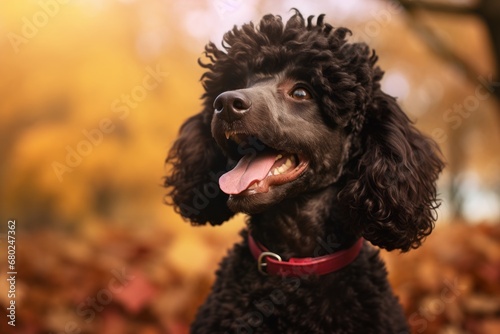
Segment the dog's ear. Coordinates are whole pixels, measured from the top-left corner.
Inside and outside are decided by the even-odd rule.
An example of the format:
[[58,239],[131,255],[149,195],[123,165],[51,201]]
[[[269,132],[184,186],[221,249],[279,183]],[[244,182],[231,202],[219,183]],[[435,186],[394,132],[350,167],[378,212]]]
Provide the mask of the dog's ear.
[[218,179],[226,169],[227,159],[212,138],[210,128],[211,112],[207,110],[189,118],[182,126],[178,137],[170,150],[165,163],[170,166],[170,174],[164,178],[164,185],[167,189],[166,202],[172,205],[179,214],[194,224],[207,224],[218,225],[232,217],[234,213],[230,211],[226,204],[228,196],[219,189]]
[[394,99],[377,89],[370,105],[367,110],[366,118],[360,138],[361,155],[348,170],[353,173],[339,194],[339,200],[349,206],[348,212],[356,231],[360,231],[364,238],[376,245],[389,250],[398,249],[404,251],[419,247],[424,238],[432,232],[436,218],[436,210],[439,205],[436,199],[436,180],[443,166],[436,143],[419,132],[400,108]]

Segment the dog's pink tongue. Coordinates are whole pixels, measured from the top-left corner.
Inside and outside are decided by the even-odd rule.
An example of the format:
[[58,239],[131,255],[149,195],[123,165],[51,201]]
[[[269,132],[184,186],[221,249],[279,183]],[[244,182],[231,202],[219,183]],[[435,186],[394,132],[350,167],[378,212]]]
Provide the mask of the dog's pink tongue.
[[220,189],[227,194],[238,194],[245,190],[255,181],[259,181],[265,178],[268,174],[275,161],[276,153],[270,152],[263,152],[254,157],[250,154],[243,157],[232,170],[222,175],[219,180]]

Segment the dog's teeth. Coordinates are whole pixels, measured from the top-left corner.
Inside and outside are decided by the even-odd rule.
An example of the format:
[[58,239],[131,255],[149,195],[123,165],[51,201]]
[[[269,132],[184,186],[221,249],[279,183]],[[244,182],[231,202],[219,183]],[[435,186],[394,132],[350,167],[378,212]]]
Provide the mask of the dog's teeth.
[[282,158],[283,157],[282,154],[278,154],[275,159],[275,161],[276,161]]
[[273,175],[278,175],[279,173],[278,169],[276,167],[273,171]]
[[279,173],[283,173],[285,171],[285,167],[283,165],[277,168],[279,172]]
[[292,160],[291,162],[290,158],[288,158],[285,163],[285,164],[289,169],[292,165]]
[[231,133],[227,131],[226,133],[225,131],[225,136],[227,140],[228,140],[231,135]]

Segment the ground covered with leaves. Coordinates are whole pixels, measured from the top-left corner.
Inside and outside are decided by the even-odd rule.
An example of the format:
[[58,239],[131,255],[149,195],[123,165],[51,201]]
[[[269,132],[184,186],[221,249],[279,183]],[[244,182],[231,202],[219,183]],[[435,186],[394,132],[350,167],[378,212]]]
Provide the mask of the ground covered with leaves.
[[[18,273],[16,285],[16,328],[9,326],[5,320],[0,323],[1,333],[74,333],[131,334],[188,333],[189,324],[210,288],[218,262],[237,235],[228,236],[227,233],[183,234],[160,232],[139,233],[102,224],[99,229],[89,228],[78,233],[56,233],[42,232],[22,235],[18,242]],[[490,334],[500,333],[500,225],[480,225],[450,224],[439,226],[420,249],[403,254],[383,252],[390,274],[390,280],[404,307],[414,333],[465,333]],[[1,308],[5,310],[9,299],[3,293],[0,297]],[[6,292],[6,279],[2,276],[0,287]],[[8,271],[3,267],[0,272],[4,275]]]

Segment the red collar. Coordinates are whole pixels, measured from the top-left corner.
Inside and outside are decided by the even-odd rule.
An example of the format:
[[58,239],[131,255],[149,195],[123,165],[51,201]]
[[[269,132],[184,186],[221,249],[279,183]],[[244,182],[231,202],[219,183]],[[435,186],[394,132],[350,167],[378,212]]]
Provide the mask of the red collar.
[[358,239],[350,248],[328,255],[312,258],[291,258],[287,261],[282,261],[279,255],[268,251],[265,247],[257,243],[249,232],[248,237],[248,242],[251,253],[258,262],[258,267],[259,271],[265,274],[292,277],[298,277],[308,275],[324,275],[338,270],[350,264],[359,254],[363,244],[363,238]]

